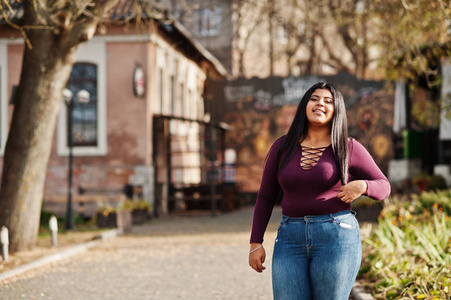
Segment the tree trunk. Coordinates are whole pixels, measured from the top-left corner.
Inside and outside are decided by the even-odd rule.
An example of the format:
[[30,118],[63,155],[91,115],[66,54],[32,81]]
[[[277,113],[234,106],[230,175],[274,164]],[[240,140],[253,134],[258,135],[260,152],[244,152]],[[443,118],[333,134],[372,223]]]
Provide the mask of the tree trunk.
[[239,50],[238,53],[238,76],[241,77],[245,77],[245,73],[244,56],[244,50]]
[[47,31],[33,31],[28,35],[33,48],[31,49],[25,48],[22,71],[19,85],[15,99],[13,116],[9,135],[5,150],[3,172],[0,195],[0,226],[6,226],[10,234],[10,249],[11,253],[31,248],[35,244],[39,227],[40,210],[42,204],[47,165],[50,154],[53,136],[58,112],[62,99],[62,93],[70,74],[73,62],[73,51],[64,51],[58,41],[58,37]]
[[269,76],[273,76],[274,74],[274,64],[275,60],[274,47],[274,38],[275,38],[273,25],[274,11],[274,0],[269,0],[268,14],[268,18],[269,42]]
[[92,38],[98,23],[105,14],[119,0],[109,0],[99,1],[94,5],[88,0],[78,2],[77,6],[65,1],[53,1],[41,7],[33,6],[33,0],[24,0],[24,24],[35,25],[50,24],[47,29],[36,29],[28,30],[27,35],[32,48],[26,48],[24,52],[21,77],[15,100],[13,116],[5,150],[0,195],[0,227],[5,226],[9,229],[10,249],[11,253],[32,248],[35,244],[39,228],[40,210],[42,205],[46,172],[51,149],[58,111],[62,101],[62,92],[67,83],[72,68],[75,51],[79,44]]

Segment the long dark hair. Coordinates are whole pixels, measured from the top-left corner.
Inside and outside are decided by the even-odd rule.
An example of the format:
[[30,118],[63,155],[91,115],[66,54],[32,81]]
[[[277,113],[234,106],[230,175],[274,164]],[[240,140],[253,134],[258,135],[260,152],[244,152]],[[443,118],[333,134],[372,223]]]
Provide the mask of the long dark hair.
[[[279,166],[279,173],[285,167],[295,152],[298,148],[298,144],[307,136],[308,130],[308,121],[306,115],[306,107],[314,91],[318,89],[326,89],[330,91],[334,100],[334,114],[331,123],[331,142],[334,155],[340,174],[340,178],[343,185],[347,184],[348,168],[348,139],[347,120],[344,101],[343,97],[340,91],[331,84],[326,82],[319,82],[311,87],[304,95],[299,103],[297,111],[287,134],[277,154],[277,162]],[[279,164],[281,157],[283,161]]]

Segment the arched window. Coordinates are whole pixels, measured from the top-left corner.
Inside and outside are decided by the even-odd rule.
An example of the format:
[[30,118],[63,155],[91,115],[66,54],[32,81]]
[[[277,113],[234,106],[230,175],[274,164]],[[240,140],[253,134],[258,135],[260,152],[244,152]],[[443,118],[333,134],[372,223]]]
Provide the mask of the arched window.
[[[97,80],[97,67],[95,64],[85,63],[75,63],[71,72],[67,87],[73,94],[73,99],[72,118],[67,118],[68,120],[72,119],[72,138],[73,146],[97,146],[98,127],[97,129],[98,110],[97,99],[98,101]],[[83,90],[89,92],[89,102],[83,103],[79,101],[79,97],[83,92],[79,93]]]

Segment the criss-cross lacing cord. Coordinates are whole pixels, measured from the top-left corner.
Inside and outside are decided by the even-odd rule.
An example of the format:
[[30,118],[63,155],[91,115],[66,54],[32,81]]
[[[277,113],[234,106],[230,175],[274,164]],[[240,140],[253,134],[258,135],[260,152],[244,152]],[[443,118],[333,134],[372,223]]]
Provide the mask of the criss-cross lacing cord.
[[314,166],[315,166],[318,161],[327,147],[321,147],[315,148],[303,147],[302,145],[301,150],[301,155],[300,164],[301,168],[305,170],[309,170]]

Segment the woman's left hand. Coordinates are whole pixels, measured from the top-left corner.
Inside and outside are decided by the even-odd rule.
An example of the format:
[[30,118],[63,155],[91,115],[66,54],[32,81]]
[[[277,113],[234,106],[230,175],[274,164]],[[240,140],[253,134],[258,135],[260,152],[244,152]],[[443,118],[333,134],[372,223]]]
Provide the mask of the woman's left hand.
[[340,200],[346,203],[351,203],[351,202],[359,197],[367,191],[367,183],[363,180],[355,180],[357,181],[352,181],[345,185],[340,187],[339,189],[340,191],[337,196]]

